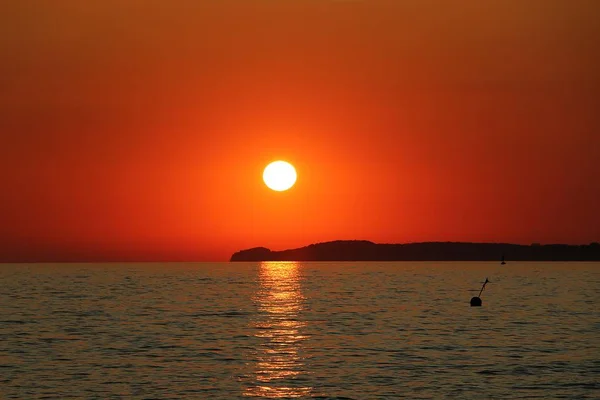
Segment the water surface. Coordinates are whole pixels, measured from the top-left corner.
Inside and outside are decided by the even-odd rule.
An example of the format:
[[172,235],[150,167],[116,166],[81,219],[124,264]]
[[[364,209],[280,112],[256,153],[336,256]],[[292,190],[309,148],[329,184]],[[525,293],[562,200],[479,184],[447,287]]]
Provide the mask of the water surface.
[[[272,398],[460,398],[464,399],[533,398],[599,398],[600,385],[600,264],[596,263],[453,263],[301,263],[99,264],[38,264],[0,265],[0,399],[141,398],[226,399],[255,397]],[[469,307],[469,298],[477,294],[485,276],[491,280],[483,294],[482,308]]]

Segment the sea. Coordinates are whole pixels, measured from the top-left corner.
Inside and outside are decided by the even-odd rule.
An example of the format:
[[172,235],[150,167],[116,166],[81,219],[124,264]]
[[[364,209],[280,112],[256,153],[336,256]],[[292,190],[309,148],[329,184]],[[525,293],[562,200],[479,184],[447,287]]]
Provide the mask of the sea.
[[[340,399],[599,399],[600,389],[600,263],[509,262],[505,265],[495,262],[335,262],[38,264],[0,264],[0,399],[188,399],[299,398]],[[486,277],[489,281],[481,294],[482,307],[470,307],[470,298],[478,295]]]

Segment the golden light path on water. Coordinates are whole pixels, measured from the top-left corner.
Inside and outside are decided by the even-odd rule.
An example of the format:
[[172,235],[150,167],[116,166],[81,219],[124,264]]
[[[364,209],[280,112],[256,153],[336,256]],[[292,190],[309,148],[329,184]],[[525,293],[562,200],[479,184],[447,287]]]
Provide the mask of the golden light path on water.
[[298,320],[299,313],[303,310],[305,299],[301,291],[301,280],[299,264],[294,262],[261,262],[259,272],[259,288],[253,299],[258,308],[261,318],[253,322],[253,327],[256,331],[255,336],[263,341],[259,347],[254,372],[255,385],[246,389],[243,395],[270,398],[282,398],[301,397],[310,395],[312,388],[302,385],[301,375],[306,373],[301,352],[302,348],[302,342],[308,337],[301,334],[301,328],[306,324]]

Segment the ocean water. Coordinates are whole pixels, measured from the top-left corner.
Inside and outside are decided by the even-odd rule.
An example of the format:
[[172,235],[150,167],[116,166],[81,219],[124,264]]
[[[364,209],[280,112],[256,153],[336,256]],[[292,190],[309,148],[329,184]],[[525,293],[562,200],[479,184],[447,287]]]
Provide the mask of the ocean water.
[[[450,263],[271,263],[111,264],[40,264],[0,265],[0,399],[209,399],[262,398],[415,399],[438,398],[483,399],[563,398],[578,399],[600,398],[600,263],[592,263]],[[477,294],[485,277],[491,279],[482,295],[483,307],[469,307],[469,299]]]

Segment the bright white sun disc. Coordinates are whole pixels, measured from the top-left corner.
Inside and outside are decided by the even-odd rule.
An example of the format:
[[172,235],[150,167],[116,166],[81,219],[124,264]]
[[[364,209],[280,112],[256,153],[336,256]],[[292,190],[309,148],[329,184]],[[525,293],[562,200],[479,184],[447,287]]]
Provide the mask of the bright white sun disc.
[[284,191],[289,189],[295,184],[297,177],[296,170],[290,163],[283,161],[276,161],[269,164],[264,170],[263,175],[263,179],[266,185],[271,189],[277,191]]

